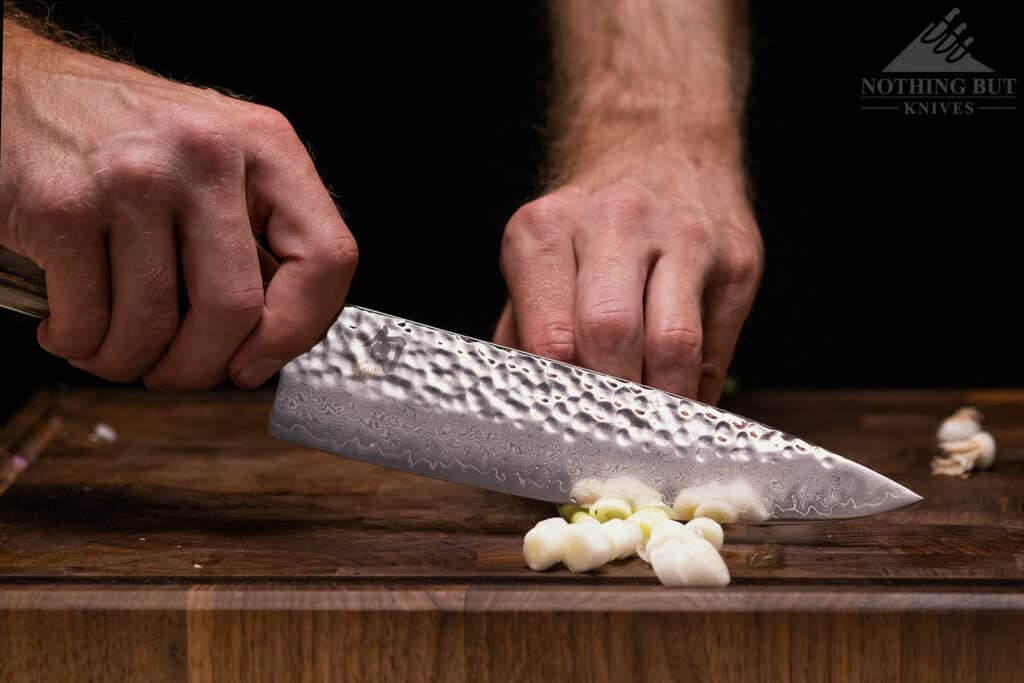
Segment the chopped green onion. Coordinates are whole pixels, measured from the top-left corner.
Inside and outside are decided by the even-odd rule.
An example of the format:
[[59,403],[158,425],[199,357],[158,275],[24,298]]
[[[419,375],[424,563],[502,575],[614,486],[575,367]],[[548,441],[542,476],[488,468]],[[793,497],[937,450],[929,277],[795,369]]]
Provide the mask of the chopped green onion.
[[557,505],[557,511],[559,515],[567,521],[571,521],[575,513],[584,510],[581,506],[571,503],[566,503]]
[[573,514],[570,520],[571,524],[592,523],[600,523],[597,519],[584,510],[579,510]]
[[650,511],[664,515],[668,519],[675,519],[675,512],[671,507],[662,502],[649,502],[638,507],[636,512]]
[[653,508],[646,508],[636,512],[626,520],[636,523],[641,529],[644,542],[648,539],[653,528],[662,522],[669,521],[669,517],[667,513],[661,510]]
[[625,519],[633,514],[633,510],[628,501],[624,498],[620,496],[603,496],[589,506],[589,510],[592,515],[602,522],[608,521],[610,519]]

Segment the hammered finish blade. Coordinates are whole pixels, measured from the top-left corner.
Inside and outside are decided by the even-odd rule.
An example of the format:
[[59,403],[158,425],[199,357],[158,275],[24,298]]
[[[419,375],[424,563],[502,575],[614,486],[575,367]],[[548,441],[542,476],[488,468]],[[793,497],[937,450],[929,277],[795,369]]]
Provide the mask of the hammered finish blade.
[[568,502],[574,483],[591,478],[633,477],[658,490],[670,503],[681,489],[712,483],[743,480],[760,496],[771,521],[850,518],[891,510],[921,500],[914,492],[863,466],[797,438],[711,406],[584,369],[349,305],[315,348],[284,366],[270,421],[270,432],[281,439],[370,463],[493,490],[553,502]]

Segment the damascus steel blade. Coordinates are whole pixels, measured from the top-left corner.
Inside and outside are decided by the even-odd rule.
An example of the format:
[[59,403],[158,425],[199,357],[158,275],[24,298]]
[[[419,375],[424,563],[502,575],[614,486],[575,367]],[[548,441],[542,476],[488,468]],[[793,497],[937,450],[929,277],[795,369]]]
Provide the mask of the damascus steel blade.
[[856,517],[891,510],[921,500],[914,492],[859,464],[787,434],[711,406],[581,368],[349,305],[318,345],[283,368],[270,421],[270,432],[278,438],[373,464],[478,487],[553,502],[570,502],[574,485],[584,480],[632,477],[658,490],[670,504],[680,490],[717,482],[744,481],[760,498],[769,521],[791,521]]

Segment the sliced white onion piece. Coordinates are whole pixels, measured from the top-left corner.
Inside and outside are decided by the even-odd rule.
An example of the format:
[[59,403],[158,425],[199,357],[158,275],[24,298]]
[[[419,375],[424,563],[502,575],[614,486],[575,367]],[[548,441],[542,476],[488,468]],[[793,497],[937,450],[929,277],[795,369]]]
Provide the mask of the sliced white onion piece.
[[984,469],[989,468],[994,462],[996,455],[996,445],[994,439],[990,433],[986,432],[981,432],[971,437],[978,448],[979,454],[977,462],[977,467]]
[[614,558],[614,549],[611,541],[601,525],[595,524],[574,524],[569,526],[565,536],[563,550],[563,561],[567,568],[574,572],[583,572],[598,568]]
[[[746,479],[737,479],[726,484],[719,482],[713,482],[700,486],[688,488],[681,491],[674,502],[673,509],[679,519],[688,520],[703,516],[709,516],[720,522],[751,521],[762,521],[768,518],[768,512],[761,498]],[[698,511],[702,505],[706,506],[703,513]]]
[[715,521],[708,517],[698,517],[686,523],[685,527],[699,537],[709,542],[717,550],[721,549],[724,539],[724,533],[722,527]]
[[587,506],[594,502],[604,494],[605,488],[604,482],[595,478],[586,478],[575,483],[570,492],[571,499],[578,505],[583,506]]
[[634,477],[628,476],[619,476],[607,480],[604,484],[603,490],[606,495],[614,494],[623,498],[634,508],[651,505],[663,504],[662,496],[658,491]]
[[524,536],[523,551],[524,558],[529,568],[535,571],[543,571],[562,561],[566,533],[570,526],[562,517],[555,517],[540,521]]
[[685,520],[693,519],[696,514],[696,510],[704,501],[715,499],[725,500],[727,496],[725,486],[718,482],[712,482],[704,485],[687,488],[679,492],[673,504],[673,509],[678,519]]
[[768,511],[761,497],[746,479],[736,479],[725,486],[726,494],[725,501],[737,510],[737,520],[750,522],[767,520],[769,516]]
[[706,517],[720,523],[731,523],[736,522],[739,518],[738,510],[732,505],[724,500],[718,499],[712,499],[701,503],[694,511],[694,518]]
[[679,522],[668,520],[658,524],[652,529],[649,539],[638,546],[637,553],[645,561],[650,562],[650,554],[659,547],[669,542],[691,542],[698,539],[698,536]]
[[975,468],[986,469],[993,464],[996,454],[996,444],[992,435],[987,432],[980,432],[960,441],[944,442],[939,445],[946,454],[946,460],[961,465],[964,474]]
[[614,559],[624,559],[634,554],[638,545],[642,542],[643,534],[639,525],[633,522],[620,519],[612,519],[602,524],[601,527],[612,542]]
[[664,510],[653,508],[643,508],[632,515],[626,520],[636,524],[640,527],[643,537],[643,542],[647,541],[654,527],[663,522],[671,520],[669,516]]
[[949,442],[962,441],[982,431],[981,423],[983,415],[974,407],[965,407],[959,409],[943,421],[936,434],[938,442]]
[[651,563],[655,573],[663,585],[672,586],[726,586],[730,581],[729,571],[724,561],[712,544],[701,538],[690,542],[670,541],[653,550],[651,554]]

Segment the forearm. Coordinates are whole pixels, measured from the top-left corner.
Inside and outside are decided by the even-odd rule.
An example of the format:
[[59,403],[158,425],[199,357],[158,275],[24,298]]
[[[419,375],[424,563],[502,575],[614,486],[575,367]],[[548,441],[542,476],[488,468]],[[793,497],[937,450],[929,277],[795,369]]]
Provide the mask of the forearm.
[[162,81],[169,80],[134,63],[131,56],[103,35],[98,28],[89,35],[66,30],[48,18],[34,15],[20,9],[9,0],[4,0],[5,17],[4,24],[4,77],[18,82],[41,78],[56,78],[63,77],[96,79],[97,81],[147,83],[158,77]]
[[553,175],[562,181],[610,154],[619,155],[638,148],[647,152],[657,148],[669,154],[684,146],[693,154],[710,148],[717,157],[740,158],[740,126],[749,73],[748,35],[744,0],[553,0],[552,19],[556,72],[556,89],[550,119]]
[[55,25],[45,20],[22,11],[12,2],[4,0],[4,71],[5,81],[8,76],[14,77],[22,66],[44,67],[39,63],[43,55],[62,44],[71,44],[71,40],[66,39]]

